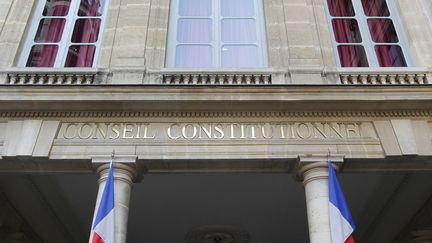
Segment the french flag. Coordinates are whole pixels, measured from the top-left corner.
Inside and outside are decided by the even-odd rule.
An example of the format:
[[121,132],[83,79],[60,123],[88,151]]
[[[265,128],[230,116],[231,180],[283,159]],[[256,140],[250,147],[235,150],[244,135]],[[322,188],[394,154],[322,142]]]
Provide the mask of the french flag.
[[330,222],[332,243],[354,243],[353,232],[355,228],[354,222],[350,213],[345,199],[331,162],[329,161],[329,200],[329,216]]
[[114,189],[113,166],[113,162],[111,159],[110,166],[108,176],[100,202],[94,222],[91,234],[91,239],[90,243],[114,243]]

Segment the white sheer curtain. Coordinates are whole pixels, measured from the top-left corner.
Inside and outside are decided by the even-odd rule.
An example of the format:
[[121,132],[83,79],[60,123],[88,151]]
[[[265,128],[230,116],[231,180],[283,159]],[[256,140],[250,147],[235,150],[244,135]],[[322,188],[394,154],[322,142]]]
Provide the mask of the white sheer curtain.
[[[257,26],[255,6],[254,0],[179,0],[176,42],[175,67],[197,68],[222,66],[228,68],[252,68],[260,66],[259,51],[257,44]],[[212,5],[214,1],[218,1],[217,9],[213,10]],[[214,31],[215,26],[219,26],[219,30]],[[215,61],[220,59],[220,63],[214,63]]]

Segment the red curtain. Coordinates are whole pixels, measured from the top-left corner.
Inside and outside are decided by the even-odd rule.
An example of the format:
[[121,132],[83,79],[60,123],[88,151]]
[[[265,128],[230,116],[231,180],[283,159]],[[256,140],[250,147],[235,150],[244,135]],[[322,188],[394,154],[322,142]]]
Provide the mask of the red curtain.
[[[76,21],[72,38],[72,42],[77,43],[93,43],[97,41],[100,29],[101,20],[98,18],[93,18],[91,19],[79,19]],[[96,47],[93,45],[76,45],[70,47],[67,58],[65,66],[70,67],[92,67],[93,63],[94,55]],[[102,6],[100,0],[83,0],[81,3],[79,16],[100,16],[101,14],[100,10]]]
[[[61,18],[45,18],[41,20],[39,29],[41,33],[37,33],[36,41],[48,43],[55,43],[60,42],[63,31],[65,23],[65,19]],[[58,45],[35,45],[32,49],[26,66],[37,67],[53,67],[54,65],[58,49]],[[47,3],[44,13],[45,16],[66,16],[69,10],[70,1],[56,1],[51,4]]]

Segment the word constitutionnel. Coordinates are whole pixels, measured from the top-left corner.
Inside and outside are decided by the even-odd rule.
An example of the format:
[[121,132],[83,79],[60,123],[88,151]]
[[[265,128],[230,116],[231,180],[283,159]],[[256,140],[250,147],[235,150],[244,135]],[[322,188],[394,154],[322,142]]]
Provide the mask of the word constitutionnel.
[[155,139],[178,140],[235,140],[258,139],[340,139],[363,138],[362,123],[354,122],[314,122],[258,123],[138,123],[63,123],[57,138],[66,139],[107,139],[111,140],[122,139],[139,139],[150,140]]

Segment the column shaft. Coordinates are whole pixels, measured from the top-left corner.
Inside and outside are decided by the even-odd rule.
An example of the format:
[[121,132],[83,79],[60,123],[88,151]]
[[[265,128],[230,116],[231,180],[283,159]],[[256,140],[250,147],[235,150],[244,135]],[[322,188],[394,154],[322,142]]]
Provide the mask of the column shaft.
[[[310,241],[312,243],[331,243],[330,227],[329,218],[329,208],[328,201],[329,203],[328,186],[328,172],[326,167],[326,163],[324,163],[324,167],[322,166],[317,167],[309,169],[303,173],[306,198],[308,220]],[[317,163],[318,165],[323,163]]]
[[[133,181],[136,176],[136,172],[134,168],[126,164],[114,163],[114,186],[115,216],[115,243],[126,243],[127,231],[128,217],[130,197]],[[97,172],[99,175],[99,181],[98,179],[99,186],[96,206],[95,213],[101,199],[108,175],[109,165],[105,164],[97,167]]]

